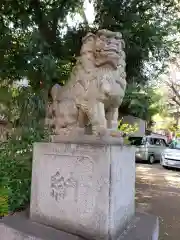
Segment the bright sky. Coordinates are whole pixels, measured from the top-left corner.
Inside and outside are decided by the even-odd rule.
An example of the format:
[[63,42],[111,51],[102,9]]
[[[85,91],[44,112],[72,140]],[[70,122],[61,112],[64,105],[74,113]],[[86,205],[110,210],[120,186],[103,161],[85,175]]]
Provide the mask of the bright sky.
[[95,16],[95,13],[93,5],[93,0],[91,3],[87,0],[85,0],[84,5],[85,13],[88,21],[90,25],[91,24],[92,24],[94,20]]
[[[93,0],[90,4],[89,0],[85,0],[84,3],[84,8],[85,14],[89,24],[90,26],[93,22],[95,17],[95,13],[93,5]],[[73,27],[77,25],[82,22],[83,22],[83,20],[81,16],[79,15],[81,14],[77,14],[73,17],[69,16],[67,16],[68,25],[72,27]]]
[[180,80],[180,72],[176,72],[176,76],[177,80]]

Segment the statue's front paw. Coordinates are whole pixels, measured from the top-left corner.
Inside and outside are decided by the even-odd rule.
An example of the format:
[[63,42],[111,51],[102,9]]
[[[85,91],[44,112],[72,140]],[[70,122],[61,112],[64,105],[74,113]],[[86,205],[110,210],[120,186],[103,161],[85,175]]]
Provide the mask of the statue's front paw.
[[107,130],[104,126],[100,126],[98,127],[93,127],[92,130],[92,134],[98,136],[103,136],[107,135]]
[[110,129],[109,134],[110,136],[115,137],[119,137],[117,138],[122,137],[123,137],[123,133],[119,131],[111,130]]

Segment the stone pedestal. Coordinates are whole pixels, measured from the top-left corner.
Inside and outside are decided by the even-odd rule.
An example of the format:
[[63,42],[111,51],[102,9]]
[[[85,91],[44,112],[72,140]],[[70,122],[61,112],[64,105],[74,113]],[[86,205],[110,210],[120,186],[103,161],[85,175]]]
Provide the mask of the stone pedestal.
[[135,209],[134,199],[135,191],[135,149],[131,147],[122,146],[119,140],[111,137],[104,139],[100,139],[89,136],[73,139],[64,138],[62,139],[58,138],[53,139],[59,143],[38,143],[34,144],[32,183],[30,215],[30,220],[61,230],[90,239],[116,239],[134,215]]
[[[6,217],[0,220],[0,239],[3,240],[85,240],[85,239],[56,229],[48,226],[30,221],[24,214],[17,214],[19,215]],[[159,232],[159,222],[157,217],[150,215],[142,213],[137,213],[132,219],[130,223],[129,223],[127,227],[118,238],[118,240],[158,240]]]
[[148,240],[146,239],[158,240],[159,232],[159,222],[157,217],[141,213],[135,213],[134,209],[135,189],[135,152],[134,148],[123,146],[118,138],[109,137],[99,139],[91,136],[83,136],[74,138],[65,138],[53,137],[54,143],[37,143],[34,145],[33,160],[32,184],[30,214],[30,218],[23,214],[18,214],[14,216],[9,216],[0,220],[0,239],[3,240],[74,240],[92,239],[101,240]]

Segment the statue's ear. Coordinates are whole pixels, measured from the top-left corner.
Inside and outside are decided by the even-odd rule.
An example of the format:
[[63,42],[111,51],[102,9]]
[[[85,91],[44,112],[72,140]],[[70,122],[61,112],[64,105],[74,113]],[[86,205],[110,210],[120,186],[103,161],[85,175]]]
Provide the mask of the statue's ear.
[[92,33],[88,33],[82,40],[82,44],[80,52],[80,56],[81,55],[88,52],[92,52],[94,48],[95,40],[96,35]]
[[93,36],[94,40],[96,35],[90,32],[88,32],[85,37],[82,38],[82,43],[85,43],[91,36],[92,38]]

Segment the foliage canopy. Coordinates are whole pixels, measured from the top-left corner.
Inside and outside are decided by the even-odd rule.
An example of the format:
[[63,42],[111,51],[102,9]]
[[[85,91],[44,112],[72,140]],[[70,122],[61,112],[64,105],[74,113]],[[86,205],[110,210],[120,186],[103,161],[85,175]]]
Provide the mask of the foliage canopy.
[[11,81],[27,77],[30,81],[30,85],[37,89],[41,80],[45,87],[49,87],[53,81],[61,81],[66,80],[77,55],[79,54],[81,37],[89,30],[95,31],[98,28],[107,28],[112,30],[121,31],[126,43],[127,67],[127,82],[146,83],[147,77],[144,73],[144,62],[150,60],[150,55],[159,60],[163,60],[168,56],[169,52],[176,49],[176,42],[168,40],[168,36],[177,32],[179,28],[180,24],[178,16],[178,6],[174,0],[167,1],[163,0],[154,1],[144,0],[121,1],[117,0],[112,1],[106,0],[95,0],[94,4],[96,11],[95,24],[90,27],[85,22],[74,28],[68,27],[66,15],[73,15],[83,9],[83,1],[79,0],[75,1],[71,0],[52,1],[48,0],[34,0],[26,1],[18,0],[9,2],[2,0],[0,4],[0,10],[1,22],[0,26],[1,34],[0,46],[1,50],[0,56],[1,60],[0,76],[2,80],[6,79]]

